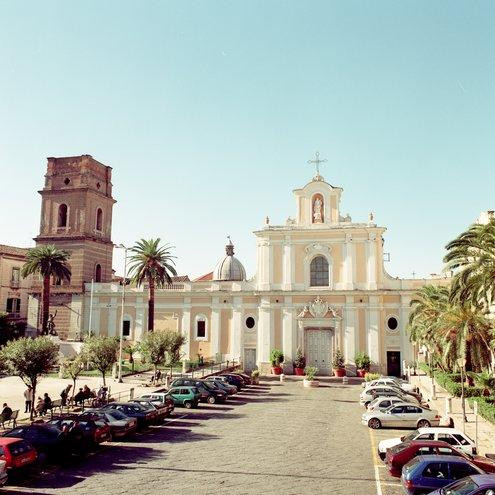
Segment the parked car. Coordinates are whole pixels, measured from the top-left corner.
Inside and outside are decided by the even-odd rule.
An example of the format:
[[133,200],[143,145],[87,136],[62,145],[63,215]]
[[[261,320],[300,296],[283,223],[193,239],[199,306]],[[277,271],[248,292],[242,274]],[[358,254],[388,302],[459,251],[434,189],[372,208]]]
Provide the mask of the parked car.
[[85,442],[88,448],[90,448],[103,442],[111,440],[111,430],[109,425],[105,423],[101,423],[97,424],[94,420],[88,417],[81,417],[81,415],[66,415],[50,420],[47,422],[61,429],[63,429],[65,425],[69,428],[74,428],[76,424],[84,438]]
[[93,446],[93,442],[91,436],[86,434],[84,430],[81,427],[76,419],[66,418],[52,419],[46,423],[57,428],[64,434],[74,453],[81,455],[85,454]]
[[362,424],[367,426],[373,429],[377,429],[383,427],[401,427],[418,428],[434,426],[438,426],[440,421],[440,416],[437,411],[424,408],[416,404],[408,403],[410,404],[401,404],[395,405],[383,411],[377,410],[365,412],[362,416]]
[[8,478],[6,465],[6,461],[2,460],[0,460],[0,487],[6,484]]
[[236,386],[232,385],[229,384],[226,379],[222,379],[221,377],[217,376],[213,376],[205,379],[208,383],[211,383],[218,388],[227,392],[228,395],[232,395],[236,394],[238,390]]
[[245,384],[241,376],[235,374],[225,373],[219,376],[225,377],[225,378],[229,384],[236,386],[238,390],[243,390],[241,389],[245,387]]
[[54,426],[44,423],[30,425],[19,425],[12,429],[3,433],[3,437],[21,438],[29,442],[36,450],[40,458],[52,457],[53,458],[63,458],[73,451],[67,437],[63,432]]
[[367,388],[379,386],[391,386],[400,388],[407,392],[418,392],[418,387],[412,384],[403,381],[396,378],[388,377],[381,377],[381,378],[373,380],[369,382],[363,382],[364,387],[362,388]]
[[495,475],[491,474],[485,474],[483,475],[476,475],[468,476],[460,480],[454,482],[441,489],[430,493],[430,495],[495,495]]
[[381,459],[385,460],[386,450],[400,443],[415,440],[439,440],[450,444],[463,451],[473,455],[477,453],[474,441],[464,433],[454,428],[438,427],[431,427],[429,428],[420,428],[407,435],[400,437],[393,438],[380,441],[378,447],[378,453]]
[[0,437],[0,461],[5,461],[6,465],[6,469],[13,470],[27,466],[35,462],[37,458],[37,452],[31,444],[22,438],[8,437]]
[[165,407],[166,411],[166,417],[170,416],[174,409],[175,405],[173,400],[168,396],[167,392],[155,392],[153,393],[145,394],[137,399],[143,399],[148,400],[154,404],[159,404]]
[[482,456],[475,456],[468,454],[445,442],[432,440],[412,440],[414,441],[399,444],[387,450],[385,461],[390,474],[396,477],[401,477],[402,467],[413,458],[420,455],[452,455],[461,457],[469,461],[487,473],[495,473],[495,461]]
[[136,419],[138,428],[145,428],[156,422],[157,414],[155,409],[150,409],[140,404],[131,402],[112,402],[102,407],[101,410],[116,410],[121,412],[127,416]]
[[207,402],[211,404],[215,404],[217,402],[224,402],[227,397],[227,393],[224,391],[218,390],[205,381],[190,379],[186,379],[181,378],[174,380],[171,384],[171,388],[185,386],[191,386],[195,387],[199,390],[201,402]]
[[233,374],[241,376],[241,377],[244,381],[246,385],[251,385],[252,383],[252,378],[248,374],[238,371],[234,371]]
[[405,399],[409,402],[414,401],[419,403],[421,399],[419,399],[412,393],[408,393],[403,390],[396,387],[387,386],[381,385],[382,386],[370,387],[365,389],[361,392],[360,397],[360,404],[366,407],[378,396],[382,396],[386,395],[391,396],[397,396]]
[[175,406],[183,406],[187,408],[197,407],[200,399],[200,394],[199,390],[195,387],[191,386],[172,387],[168,393],[168,395],[173,399]]
[[160,424],[164,421],[168,414],[168,409],[164,404],[157,402],[153,402],[147,399],[140,398],[136,399],[133,399],[131,402],[139,404],[149,410],[154,410],[156,413],[155,424]]
[[401,479],[404,490],[407,495],[416,495],[419,493],[429,493],[432,491],[440,489],[457,480],[473,475],[484,474],[482,470],[460,456],[438,455],[416,456],[403,467]]
[[112,439],[122,438],[131,436],[137,430],[137,420],[127,416],[120,411],[111,409],[103,410],[95,409],[97,410],[88,410],[80,415],[81,419],[86,418],[94,420],[96,424],[107,424],[110,428]]
[[382,396],[375,398],[372,402],[368,404],[367,409],[369,411],[377,410],[377,409],[381,410],[385,410],[394,405],[408,403],[408,402],[401,398],[397,396]]

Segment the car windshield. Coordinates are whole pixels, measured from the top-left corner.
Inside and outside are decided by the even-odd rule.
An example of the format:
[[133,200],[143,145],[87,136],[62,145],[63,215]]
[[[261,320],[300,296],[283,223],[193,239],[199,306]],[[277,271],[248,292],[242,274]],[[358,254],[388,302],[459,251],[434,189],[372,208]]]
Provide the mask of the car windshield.
[[402,442],[406,442],[414,440],[419,434],[419,431],[417,430],[412,431],[410,434],[403,437],[402,438]]
[[154,410],[155,408],[151,403],[142,401],[140,401],[136,403],[143,408],[147,410]]
[[469,477],[468,477],[451,484],[450,486],[443,489],[439,492],[443,495],[466,495],[474,493],[475,490],[478,489],[478,485]]
[[202,382],[205,388],[207,388],[209,390],[215,390],[215,388],[212,384],[205,381],[206,382]]
[[119,420],[123,420],[127,419],[127,416],[121,412],[117,410],[107,411],[108,417],[109,415],[112,419]]

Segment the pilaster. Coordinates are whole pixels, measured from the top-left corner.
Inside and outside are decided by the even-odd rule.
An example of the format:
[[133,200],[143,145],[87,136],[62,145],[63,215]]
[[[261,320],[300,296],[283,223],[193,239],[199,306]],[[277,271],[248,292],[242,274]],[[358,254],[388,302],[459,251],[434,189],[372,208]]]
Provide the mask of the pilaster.
[[356,309],[354,305],[354,297],[350,296],[346,296],[346,303],[344,311],[344,333],[345,337],[344,342],[344,354],[347,363],[354,363],[354,358],[357,346],[357,337],[356,324],[357,320],[356,315]]
[[211,354],[217,361],[221,358],[220,353],[221,355],[221,330],[220,328],[221,310],[218,305],[219,303],[219,298],[217,297],[212,298],[211,321]]
[[377,364],[380,362],[379,333],[379,300],[378,296],[369,296],[369,305],[367,310],[368,316],[367,320],[368,324],[367,329],[367,341],[368,353],[372,361]]
[[376,275],[376,234],[370,232],[369,238],[366,242],[366,257],[367,279],[367,290],[377,290]]
[[242,323],[242,297],[234,297],[232,303],[233,303],[232,316],[231,340],[232,344],[232,358],[239,362],[242,358],[242,345],[244,338],[244,331]]
[[292,297],[286,296],[284,301],[285,305],[282,312],[282,334],[283,352],[286,364],[284,367],[284,371],[292,372],[292,362],[295,357],[296,351],[294,348],[294,344],[296,340],[296,333],[297,329],[295,324],[294,311],[292,304]]

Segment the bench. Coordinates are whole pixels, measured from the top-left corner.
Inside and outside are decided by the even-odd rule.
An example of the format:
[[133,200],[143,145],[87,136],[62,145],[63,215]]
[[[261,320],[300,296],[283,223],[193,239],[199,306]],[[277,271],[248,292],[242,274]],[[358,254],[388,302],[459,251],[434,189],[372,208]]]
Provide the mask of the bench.
[[11,415],[9,419],[4,420],[2,416],[0,416],[0,423],[2,424],[2,428],[6,429],[5,425],[7,424],[11,424],[14,428],[16,427],[19,410],[14,410]]

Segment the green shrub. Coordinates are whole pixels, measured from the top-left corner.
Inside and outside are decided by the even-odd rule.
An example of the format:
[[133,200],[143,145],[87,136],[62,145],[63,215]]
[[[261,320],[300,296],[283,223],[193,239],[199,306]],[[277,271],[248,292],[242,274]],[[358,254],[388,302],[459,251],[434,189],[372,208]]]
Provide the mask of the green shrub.
[[317,375],[318,369],[318,368],[309,366],[305,368],[305,374],[306,374],[305,378],[308,380],[314,380],[316,373]]
[[378,379],[381,375],[378,373],[367,373],[365,376],[365,381],[368,382]]
[[495,425],[495,404],[490,399],[486,399],[482,397],[477,397],[475,398],[469,398],[469,403],[472,407],[475,401],[478,403],[478,414],[486,420]]
[[332,361],[333,368],[335,369],[339,369],[344,367],[344,357],[340,349],[341,348],[337,348],[334,353]]
[[[460,376],[459,374],[454,374],[448,373],[441,371],[435,371],[434,374],[435,379],[438,384],[453,396],[460,397],[462,394],[462,388]],[[464,386],[464,397],[479,397],[483,396],[484,389],[479,387],[474,387]]]
[[432,370],[432,369],[428,364],[424,362],[420,362],[418,365],[418,368],[422,371],[429,376],[431,376]]
[[270,357],[271,364],[273,367],[280,366],[280,365],[284,360],[284,356],[282,352],[278,349],[275,348],[271,350]]
[[359,352],[355,355],[354,359],[357,369],[361,369],[367,371],[369,371],[371,364],[371,360],[369,356],[364,352]]

